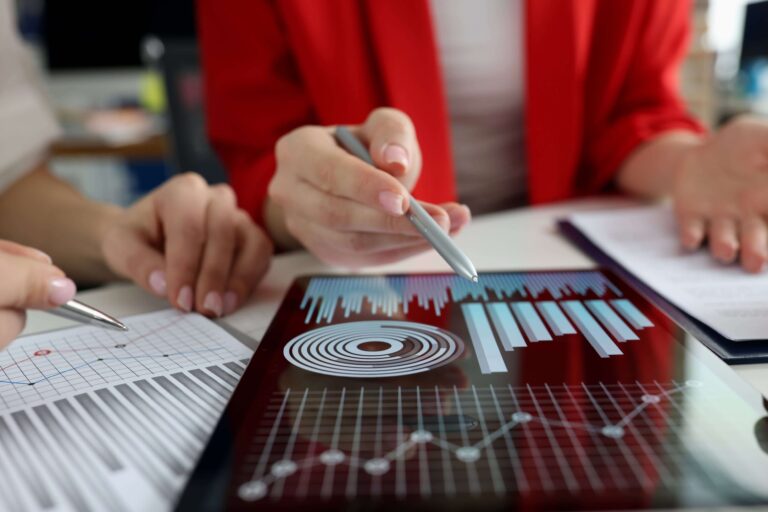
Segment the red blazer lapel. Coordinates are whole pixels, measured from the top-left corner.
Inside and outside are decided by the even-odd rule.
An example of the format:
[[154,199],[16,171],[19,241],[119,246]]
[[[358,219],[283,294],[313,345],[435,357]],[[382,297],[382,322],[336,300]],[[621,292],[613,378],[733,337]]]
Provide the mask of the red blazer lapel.
[[588,51],[590,25],[593,15],[594,2],[590,0],[535,0],[526,2],[526,42],[527,48],[526,71],[527,82],[526,115],[526,144],[530,199],[533,204],[565,199],[573,196],[573,191],[579,189],[577,170],[579,166],[582,142],[583,96],[583,79]]
[[427,0],[365,0],[373,46],[377,58],[387,104],[408,113],[414,121],[423,155],[423,172],[414,192],[415,197],[432,202],[453,200],[456,195],[450,146],[449,122],[429,7]]

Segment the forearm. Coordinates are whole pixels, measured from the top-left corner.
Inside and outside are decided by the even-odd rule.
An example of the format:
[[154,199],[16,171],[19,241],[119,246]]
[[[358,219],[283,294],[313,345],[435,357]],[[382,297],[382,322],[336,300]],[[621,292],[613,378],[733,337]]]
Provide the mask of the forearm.
[[71,186],[51,174],[44,163],[34,171],[13,185],[0,196],[0,237],[38,248],[51,256],[56,264],[60,267],[73,279],[81,283],[94,284],[115,278],[105,263],[101,248],[104,228],[121,212],[119,208],[87,199]]
[[693,150],[701,146],[703,140],[701,136],[687,131],[670,131],[663,134],[642,144],[631,153],[620,169],[616,181],[618,186],[624,191],[637,196],[651,198],[656,198],[668,195],[672,191],[677,171],[683,167],[685,159],[689,157]]

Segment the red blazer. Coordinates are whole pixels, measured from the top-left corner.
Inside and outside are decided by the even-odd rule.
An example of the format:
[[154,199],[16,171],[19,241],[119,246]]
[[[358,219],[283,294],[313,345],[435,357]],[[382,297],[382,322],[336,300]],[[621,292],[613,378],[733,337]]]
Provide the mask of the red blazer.
[[[413,194],[424,201],[439,202],[456,199],[448,119],[428,0],[198,0],[210,138],[229,172],[241,206],[261,221],[261,208],[275,165],[273,148],[277,138],[296,127],[307,124],[360,123],[374,107],[389,105],[409,113],[415,124],[423,153],[424,170]],[[641,143],[664,131],[676,129],[701,131],[700,125],[686,113],[678,93],[677,71],[686,50],[689,31],[690,0],[528,0],[525,7],[526,151],[530,200],[536,204],[604,191],[629,153]]]

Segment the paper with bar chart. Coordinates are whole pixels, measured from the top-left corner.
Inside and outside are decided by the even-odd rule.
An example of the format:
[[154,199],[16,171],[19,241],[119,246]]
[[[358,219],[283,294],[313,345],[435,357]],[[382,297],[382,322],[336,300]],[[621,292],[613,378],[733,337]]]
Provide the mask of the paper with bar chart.
[[118,333],[91,327],[81,327],[18,339],[0,354],[0,510],[72,510],[85,511],[156,510],[170,507],[250,358],[251,351],[218,326],[203,317],[167,311],[127,318],[130,333]]
[[741,503],[768,503],[768,482],[740,487],[746,477],[734,478],[734,471],[755,476],[768,471],[768,458],[756,444],[752,426],[761,416],[726,384],[729,370],[714,359],[706,364],[687,347],[677,326],[612,274],[594,270],[580,271],[483,273],[477,285],[449,274],[394,276],[312,276],[295,282],[262,341],[240,389],[233,398],[179,504],[178,510],[196,510],[204,499],[208,510],[275,510],[306,507],[313,510],[364,509],[370,506],[410,509],[450,507],[495,508],[631,508],[649,505]]

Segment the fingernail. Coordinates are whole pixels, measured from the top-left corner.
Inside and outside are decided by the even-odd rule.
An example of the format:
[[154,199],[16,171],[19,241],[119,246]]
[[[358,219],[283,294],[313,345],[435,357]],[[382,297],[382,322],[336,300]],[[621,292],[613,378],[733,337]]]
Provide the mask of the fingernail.
[[183,286],[180,291],[177,298],[177,302],[180,308],[189,313],[192,309],[192,303],[193,297],[192,290],[190,286]]
[[57,278],[53,278],[49,282],[48,300],[55,305],[61,305],[74,298],[76,291],[76,285],[71,279],[61,277]]
[[383,154],[384,160],[386,164],[397,164],[402,166],[402,170],[406,170],[409,164],[408,152],[404,147],[398,144],[389,144],[384,147]]
[[388,191],[384,191],[379,194],[379,200],[382,207],[391,214],[399,216],[404,214],[404,198],[402,195]]
[[166,279],[165,272],[161,270],[154,270],[149,276],[148,282],[152,290],[158,295],[163,296],[167,293],[167,284]]
[[203,304],[203,308],[208,310],[214,313],[216,317],[221,317],[223,313],[223,304],[221,295],[217,292],[212,292],[214,291],[208,293],[205,297]]
[[238,301],[238,297],[236,293],[232,291],[227,291],[224,296],[224,314],[228,315],[236,310]]

